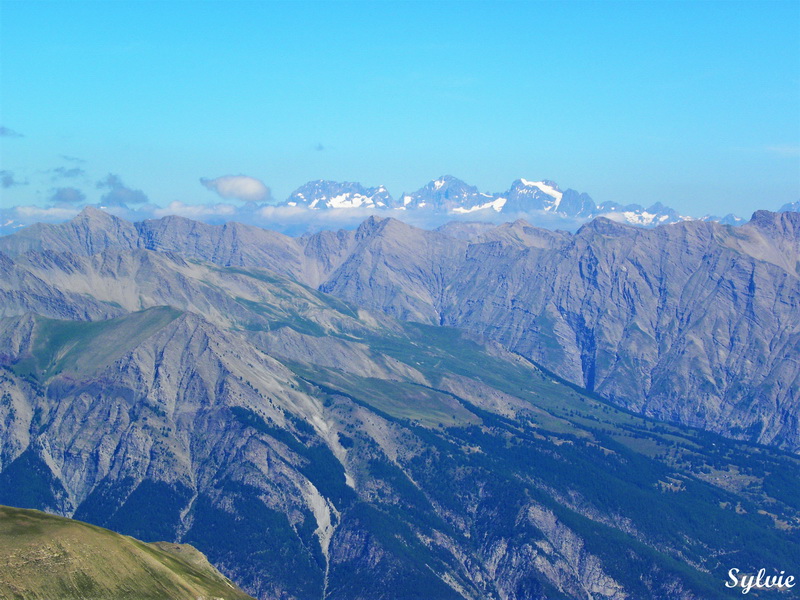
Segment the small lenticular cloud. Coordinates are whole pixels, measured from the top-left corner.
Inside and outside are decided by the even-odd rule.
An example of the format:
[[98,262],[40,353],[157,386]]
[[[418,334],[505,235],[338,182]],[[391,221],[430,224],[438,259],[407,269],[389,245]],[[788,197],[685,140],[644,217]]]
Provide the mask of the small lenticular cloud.
[[158,208],[153,211],[154,216],[158,218],[169,215],[176,215],[194,219],[200,219],[217,217],[228,218],[236,218],[237,210],[236,206],[229,204],[223,204],[207,205],[203,204],[197,205],[188,204],[178,201],[173,201],[165,208]]
[[25,136],[24,135],[5,126],[0,126],[0,137],[20,138]]
[[800,146],[791,144],[780,144],[766,147],[766,151],[770,153],[775,154],[782,156],[793,157],[800,156]]
[[213,191],[223,198],[230,199],[237,199],[245,201],[262,201],[267,199],[270,194],[269,188],[261,181],[255,178],[243,175],[227,175],[211,179],[201,178],[200,183],[209,190]]
[[101,201],[104,205],[113,206],[124,207],[131,204],[143,204],[148,202],[147,196],[140,190],[136,190],[126,187],[118,175],[109,173],[105,178],[97,183],[96,187],[99,189],[106,189],[109,191],[101,197]]
[[56,176],[66,178],[73,178],[85,175],[87,173],[82,169],[77,167],[69,168],[62,167],[58,167],[51,170]]
[[16,180],[13,172],[5,170],[0,170],[0,186],[5,189],[9,188],[14,186],[23,185],[22,183]]
[[85,194],[79,189],[72,187],[62,187],[55,190],[51,196],[50,201],[57,204],[77,204],[83,202],[86,198]]

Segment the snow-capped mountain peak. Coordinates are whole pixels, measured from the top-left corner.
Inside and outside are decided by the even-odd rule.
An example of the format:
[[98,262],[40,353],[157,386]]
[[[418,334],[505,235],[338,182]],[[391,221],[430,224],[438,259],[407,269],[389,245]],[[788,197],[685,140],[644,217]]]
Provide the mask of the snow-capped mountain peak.
[[534,182],[524,179],[520,179],[519,181],[525,188],[536,188],[546,195],[551,196],[555,201],[550,209],[557,210],[563,196],[563,194],[556,183],[549,181],[538,181]]
[[494,199],[492,195],[483,194],[475,187],[467,184],[463,181],[450,175],[444,175],[430,182],[415,192],[401,195],[402,208],[409,209],[424,209],[445,212],[453,212],[457,209],[470,208],[478,204],[484,204],[489,199]]
[[800,212],[800,200],[783,205],[779,210],[779,212]]
[[366,188],[359,183],[349,182],[338,182],[322,180],[316,180],[308,183],[294,191],[284,204],[288,206],[294,206],[305,207],[311,210],[345,208],[377,208],[381,209],[393,206],[394,200],[384,186]]
[[557,213],[564,194],[554,182],[545,180],[539,181],[532,181],[525,179],[518,179],[512,183],[511,188],[504,194],[508,199],[508,210],[523,212],[527,210],[542,210]]

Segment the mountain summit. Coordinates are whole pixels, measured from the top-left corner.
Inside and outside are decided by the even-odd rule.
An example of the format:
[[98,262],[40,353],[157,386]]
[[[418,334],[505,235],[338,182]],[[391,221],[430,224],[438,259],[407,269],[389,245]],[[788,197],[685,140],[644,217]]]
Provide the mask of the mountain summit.
[[316,180],[308,183],[295,190],[283,205],[303,207],[313,210],[343,208],[389,208],[395,203],[393,199],[384,186],[366,188],[359,183],[347,182],[341,183],[323,180]]

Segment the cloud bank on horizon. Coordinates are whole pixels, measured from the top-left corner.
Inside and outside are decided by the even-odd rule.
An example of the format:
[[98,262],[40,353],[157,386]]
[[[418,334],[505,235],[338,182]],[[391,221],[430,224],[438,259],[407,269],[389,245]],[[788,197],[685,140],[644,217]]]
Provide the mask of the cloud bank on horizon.
[[76,216],[87,206],[100,208],[111,214],[134,222],[171,216],[177,216],[213,224],[222,224],[233,221],[257,226],[295,236],[324,230],[353,229],[370,216],[391,217],[424,229],[432,229],[452,221],[501,223],[522,219],[539,227],[576,231],[588,219],[572,218],[542,211],[533,211],[501,214],[494,211],[485,211],[465,215],[368,208],[338,208],[316,211],[305,208],[270,204],[240,203],[190,204],[175,200],[164,207],[151,203],[134,206],[111,205],[98,202],[86,202],[80,191],[74,188],[60,188],[53,196],[54,203],[43,206],[25,205],[0,210],[0,235],[7,235],[23,227],[39,222],[56,223],[66,221]]

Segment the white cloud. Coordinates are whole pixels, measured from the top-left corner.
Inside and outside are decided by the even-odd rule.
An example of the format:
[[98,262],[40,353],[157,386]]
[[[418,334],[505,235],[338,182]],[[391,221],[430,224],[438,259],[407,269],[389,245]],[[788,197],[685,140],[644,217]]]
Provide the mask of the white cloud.
[[72,187],[62,187],[53,191],[50,201],[59,204],[78,204],[84,201],[86,198],[85,194],[79,189]]
[[0,137],[6,137],[17,138],[24,137],[24,135],[5,126],[0,126]]
[[[353,229],[371,215],[396,218],[409,224],[426,229],[432,229],[451,221],[469,222],[479,221],[497,224],[522,218],[534,225],[547,228],[574,231],[584,223],[586,219],[573,219],[542,211],[508,214],[490,210],[461,215],[430,213],[426,211],[403,211],[388,209],[334,209],[314,211],[301,207],[281,206],[251,203],[241,204],[222,203],[212,204],[189,204],[179,201],[174,201],[163,208],[154,204],[139,204],[134,209],[127,206],[99,204],[100,208],[119,217],[135,221],[174,215],[214,224],[236,221],[292,235],[300,235],[324,230]],[[76,202],[73,206],[60,205],[47,207],[19,206],[3,212],[3,217],[13,221],[0,227],[0,235],[7,233],[13,228],[38,222],[55,222],[67,220],[75,216],[85,204]]]
[[782,156],[795,157],[800,156],[800,146],[791,144],[781,144],[765,147],[766,151],[770,153],[775,154]]
[[174,201],[164,208],[155,208],[152,212],[153,216],[157,218],[169,215],[175,215],[198,220],[209,217],[232,217],[236,215],[237,211],[237,207],[231,204],[220,203],[212,205],[201,204],[197,205],[186,204],[179,201]]
[[103,205],[124,207],[131,205],[144,204],[148,202],[147,196],[140,190],[131,189],[124,184],[119,176],[111,173],[109,173],[104,179],[98,182],[96,188],[110,190],[100,198]]
[[21,185],[26,185],[28,182],[21,182],[16,180],[13,172],[6,170],[0,170],[0,187],[5,188],[3,189]]
[[249,176],[241,175],[226,175],[213,179],[201,178],[200,183],[208,189],[215,192],[223,198],[257,202],[266,200],[270,194],[269,188],[260,180]]
[[80,212],[81,208],[77,207],[56,207],[18,206],[11,209],[19,220],[26,224],[32,223],[37,221],[52,222],[67,220],[73,218]]

